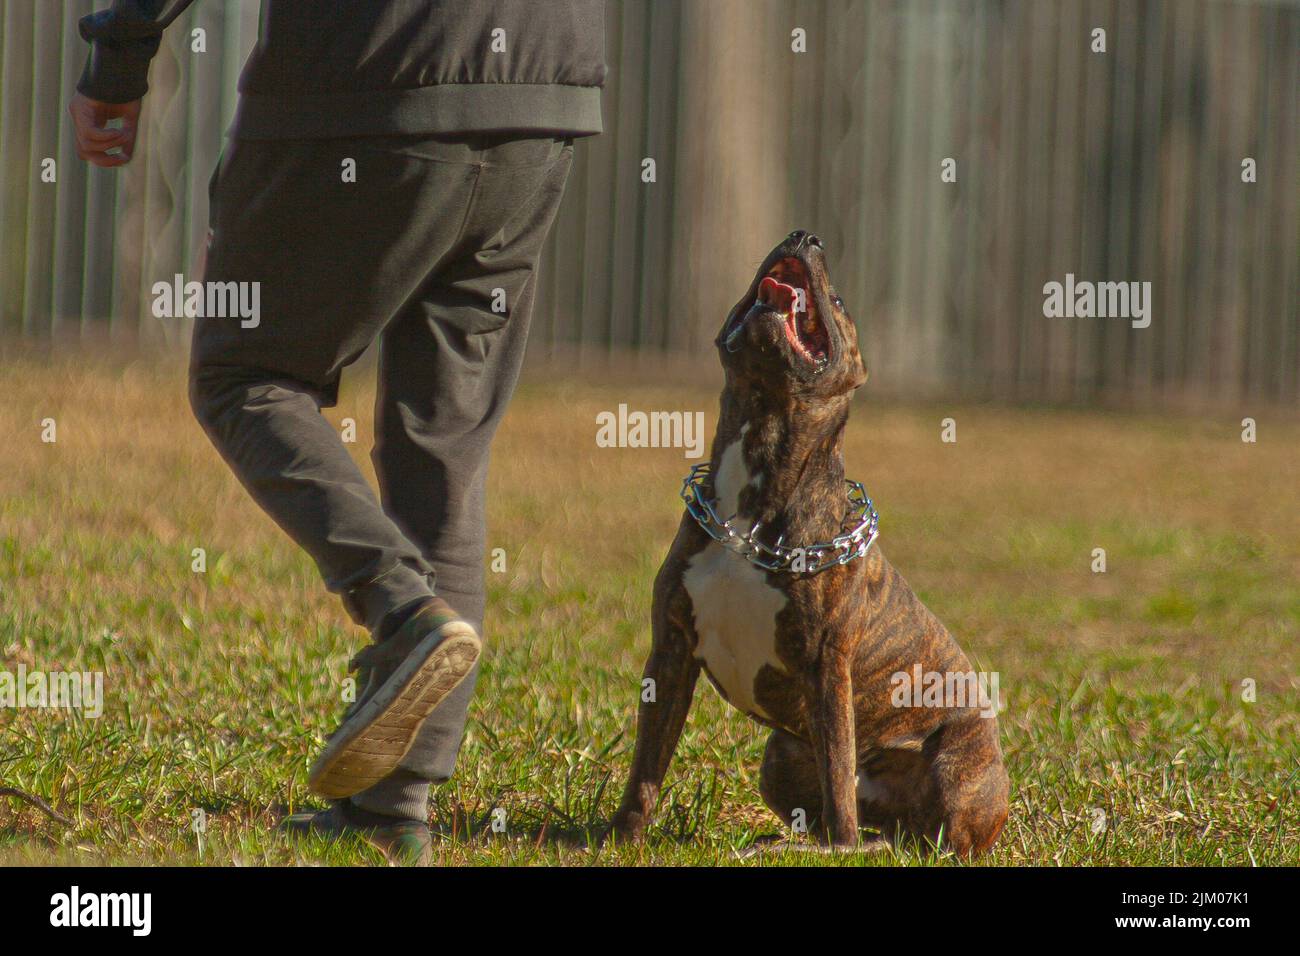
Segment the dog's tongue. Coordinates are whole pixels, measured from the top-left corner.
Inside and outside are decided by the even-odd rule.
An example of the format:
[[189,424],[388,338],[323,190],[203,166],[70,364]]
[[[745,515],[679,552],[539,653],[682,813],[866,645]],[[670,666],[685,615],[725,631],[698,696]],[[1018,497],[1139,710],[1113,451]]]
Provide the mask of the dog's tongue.
[[766,276],[761,280],[758,290],[757,297],[759,301],[772,307],[781,313],[788,314],[792,312],[796,297],[796,292],[794,287],[778,281],[770,276]]

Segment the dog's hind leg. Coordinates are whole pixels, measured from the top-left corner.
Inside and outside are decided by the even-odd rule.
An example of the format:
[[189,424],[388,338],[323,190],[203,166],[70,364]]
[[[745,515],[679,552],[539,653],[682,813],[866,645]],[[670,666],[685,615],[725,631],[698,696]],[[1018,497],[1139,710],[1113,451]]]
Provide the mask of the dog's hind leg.
[[812,747],[784,730],[774,730],[768,740],[760,772],[759,791],[767,806],[788,826],[798,833],[801,828],[812,834],[820,831],[822,817],[822,794]]
[[931,756],[929,776],[934,788],[934,812],[943,825],[942,846],[962,857],[986,852],[998,837],[1007,818],[1009,783],[998,742],[996,722],[973,714],[948,724],[927,742],[926,751]]
[[[823,828],[822,811],[823,801],[815,757],[811,746],[783,730],[774,730],[768,740],[760,773],[759,788],[765,803],[794,833],[820,834]],[[869,834],[858,849],[882,849],[888,845],[883,839],[873,839]],[[863,815],[868,813],[869,803],[859,800],[859,812],[862,822],[869,822]]]
[[938,830],[938,816],[934,809],[934,788],[929,776],[931,763],[919,746],[907,748],[890,748],[873,751],[866,755],[859,768],[857,787],[860,823],[878,830],[892,843],[921,834],[930,829]]

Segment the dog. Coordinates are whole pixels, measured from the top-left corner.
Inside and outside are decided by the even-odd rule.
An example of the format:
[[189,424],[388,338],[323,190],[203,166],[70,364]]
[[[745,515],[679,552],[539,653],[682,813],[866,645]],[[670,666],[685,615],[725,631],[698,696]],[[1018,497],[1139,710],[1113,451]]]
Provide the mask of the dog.
[[[863,488],[847,494],[842,449],[851,396],[867,379],[853,323],[830,283],[821,240],[796,230],[767,255],[748,290],[727,317],[715,343],[726,375],[710,463],[684,482],[687,511],[654,583],[651,652],[645,667],[631,774],[609,831],[619,840],[643,839],[685,722],[701,670],[728,703],[771,729],[759,777],[763,801],[795,832],[805,831],[829,849],[922,840],[963,857],[984,852],[995,842],[1008,815],[1008,780],[999,746],[995,707],[943,699],[938,706],[917,706],[917,695],[899,694],[900,680],[914,674],[973,675],[969,659],[874,544],[876,516]],[[860,826],[879,832],[865,839]]]

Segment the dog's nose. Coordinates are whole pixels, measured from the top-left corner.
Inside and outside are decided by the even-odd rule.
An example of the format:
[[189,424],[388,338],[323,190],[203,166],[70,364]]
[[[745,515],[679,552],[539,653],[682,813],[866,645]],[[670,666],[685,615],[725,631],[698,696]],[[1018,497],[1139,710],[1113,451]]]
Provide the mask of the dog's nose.
[[817,248],[822,248],[822,242],[819,237],[804,230],[794,230],[787,239],[793,242],[799,247],[806,243]]

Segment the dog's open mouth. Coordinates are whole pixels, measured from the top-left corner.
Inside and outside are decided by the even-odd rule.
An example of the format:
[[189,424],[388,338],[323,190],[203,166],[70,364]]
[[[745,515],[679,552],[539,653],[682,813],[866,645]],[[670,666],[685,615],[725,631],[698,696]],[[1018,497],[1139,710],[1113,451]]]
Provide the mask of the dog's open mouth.
[[796,354],[819,367],[829,360],[830,338],[827,328],[818,315],[816,303],[809,288],[807,269],[798,258],[788,257],[776,263],[759,284],[756,304],[761,304],[782,316],[786,336]]

